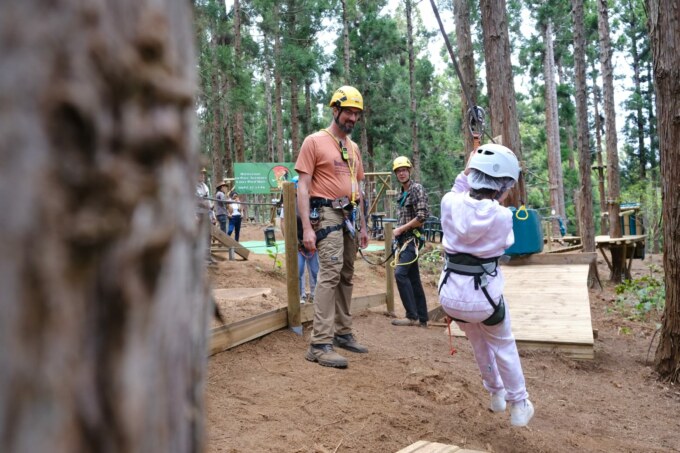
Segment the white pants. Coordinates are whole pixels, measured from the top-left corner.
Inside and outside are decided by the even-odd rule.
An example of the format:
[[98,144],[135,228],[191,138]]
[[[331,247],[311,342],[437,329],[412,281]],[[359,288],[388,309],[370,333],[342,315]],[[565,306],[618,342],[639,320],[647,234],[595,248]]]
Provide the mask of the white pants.
[[504,389],[507,391],[506,400],[510,402],[520,402],[528,397],[520,361],[514,337],[511,330],[510,316],[506,303],[505,310],[505,317],[502,323],[492,326],[485,325],[478,321],[483,320],[489,316],[489,311],[479,312],[464,311],[442,305],[446,313],[453,318],[472,321],[467,323],[457,322],[458,326],[466,335],[472,347],[477,364],[481,373],[484,387],[491,393],[496,393]]

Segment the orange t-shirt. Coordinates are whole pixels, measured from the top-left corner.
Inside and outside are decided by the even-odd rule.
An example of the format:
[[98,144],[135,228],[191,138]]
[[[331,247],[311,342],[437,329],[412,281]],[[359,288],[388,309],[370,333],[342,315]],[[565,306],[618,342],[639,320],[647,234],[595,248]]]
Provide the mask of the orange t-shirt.
[[295,166],[295,170],[312,176],[310,191],[310,196],[331,199],[335,199],[346,196],[351,200],[353,189],[355,202],[359,197],[359,186],[358,182],[364,180],[364,170],[357,144],[348,139],[344,143],[348,151],[349,161],[344,161],[338,142],[328,132],[320,131],[306,137],[303,143]]

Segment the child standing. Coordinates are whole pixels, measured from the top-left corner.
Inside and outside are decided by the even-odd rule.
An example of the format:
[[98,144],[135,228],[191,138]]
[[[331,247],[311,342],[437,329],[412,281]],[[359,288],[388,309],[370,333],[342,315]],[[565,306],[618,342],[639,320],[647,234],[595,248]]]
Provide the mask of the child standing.
[[506,411],[506,400],[510,405],[511,425],[526,426],[535,412],[529,399],[514,337],[512,333],[509,314],[503,299],[504,279],[497,260],[514,242],[512,212],[500,204],[519,177],[520,170],[518,161],[512,150],[500,145],[488,144],[478,147],[471,155],[466,168],[456,179],[453,189],[441,199],[441,222],[444,235],[442,243],[446,253],[446,265],[440,278],[439,287],[440,302],[444,310],[465,333],[472,347],[486,390],[491,394],[490,409],[496,412]]

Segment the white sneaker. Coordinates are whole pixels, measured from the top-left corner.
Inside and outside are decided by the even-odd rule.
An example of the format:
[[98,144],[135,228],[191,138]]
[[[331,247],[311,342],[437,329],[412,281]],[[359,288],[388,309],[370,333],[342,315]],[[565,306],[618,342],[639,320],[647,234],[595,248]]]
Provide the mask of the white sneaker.
[[534,415],[534,408],[530,400],[526,399],[517,403],[512,403],[510,408],[511,420],[511,425],[521,427],[526,426]]
[[489,408],[494,412],[502,412],[506,410],[506,402],[505,398],[506,392],[504,389],[496,393],[492,393]]

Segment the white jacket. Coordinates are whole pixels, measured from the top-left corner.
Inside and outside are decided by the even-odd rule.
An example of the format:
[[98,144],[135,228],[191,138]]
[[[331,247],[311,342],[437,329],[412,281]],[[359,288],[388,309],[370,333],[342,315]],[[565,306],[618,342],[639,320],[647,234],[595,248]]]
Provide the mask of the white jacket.
[[[467,253],[481,258],[500,257],[514,242],[512,212],[507,208],[502,206],[495,200],[477,200],[470,197],[467,176],[461,172],[457,177],[451,192],[443,196],[441,203],[441,223],[444,237],[442,243],[446,253]],[[476,311],[489,309],[490,305],[482,291],[474,289],[474,278],[450,272],[446,283],[440,290],[440,302],[445,306],[460,310]],[[503,293],[504,279],[499,266],[497,277],[487,276],[488,282],[487,291],[496,303]],[[443,271],[439,283],[440,287],[445,274]]]

